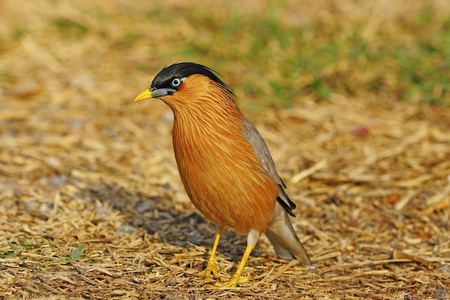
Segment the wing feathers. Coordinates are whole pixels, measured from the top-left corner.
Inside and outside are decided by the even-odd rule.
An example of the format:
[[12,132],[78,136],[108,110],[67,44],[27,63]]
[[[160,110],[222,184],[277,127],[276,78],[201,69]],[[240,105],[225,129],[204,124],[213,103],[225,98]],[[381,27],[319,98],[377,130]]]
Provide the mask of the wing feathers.
[[292,216],[295,216],[292,211],[296,206],[289,198],[285,191],[286,185],[279,176],[276,169],[275,164],[272,158],[268,148],[264,140],[256,128],[251,122],[251,121],[244,117],[244,127],[242,132],[245,138],[249,141],[253,148],[258,158],[263,166],[265,170],[267,175],[276,183],[279,189],[279,195],[277,200],[286,211],[286,212]]
[[295,216],[292,211],[296,206],[289,198],[285,190],[286,186],[278,174],[273,160],[266,144],[254,125],[248,119],[244,118],[245,126],[243,134],[252,146],[258,158],[262,164],[268,176],[277,184],[279,192],[272,217],[271,222],[265,232],[268,238],[272,244],[277,254],[281,257],[288,259],[296,258],[304,265],[311,265],[310,258],[296,234],[289,219],[288,215]]

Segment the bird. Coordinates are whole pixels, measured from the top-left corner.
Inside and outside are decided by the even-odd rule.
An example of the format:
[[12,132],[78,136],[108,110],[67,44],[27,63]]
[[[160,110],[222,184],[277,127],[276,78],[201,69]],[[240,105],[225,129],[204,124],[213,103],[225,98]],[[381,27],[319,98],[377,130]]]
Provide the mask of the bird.
[[205,284],[219,278],[219,268],[215,260],[216,252],[223,229],[233,230],[236,234],[247,235],[247,245],[240,262],[230,280],[222,283],[217,281],[213,286],[226,288],[233,287],[249,281],[248,277],[241,276],[246,263],[260,236],[265,234],[273,246],[277,256],[286,259],[296,259],[309,268],[312,264],[307,252],[298,237],[290,221],[290,216],[295,217],[293,210],[297,207],[287,194],[285,184],[278,174],[274,161],[263,138],[255,126],[238,108],[234,91],[223,81],[221,74],[206,66],[192,62],[178,62],[165,67],[152,80],[151,85],[138,95],[134,101],[156,98],[162,101],[170,107],[174,116],[172,134],[173,149],[180,177],[186,192],[193,204],[205,218],[218,226],[209,258],[205,270],[200,273]]

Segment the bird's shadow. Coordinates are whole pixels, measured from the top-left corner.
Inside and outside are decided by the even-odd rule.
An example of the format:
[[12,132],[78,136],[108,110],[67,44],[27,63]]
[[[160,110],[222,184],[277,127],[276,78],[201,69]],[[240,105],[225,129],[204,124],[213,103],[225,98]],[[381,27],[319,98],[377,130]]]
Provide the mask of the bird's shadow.
[[[144,228],[149,235],[156,236],[157,242],[166,243],[183,248],[189,247],[191,244],[203,247],[209,252],[218,226],[210,222],[203,217],[192,207],[188,212],[174,209],[169,196],[154,196],[132,191],[126,188],[116,186],[104,185],[95,187],[92,187],[87,191],[93,199],[98,199],[104,205],[120,211],[126,216],[124,222],[133,228]],[[228,231],[224,230],[222,234],[218,249],[218,253],[223,254],[231,260],[236,261],[240,259],[246,247],[246,236],[237,235],[232,231]],[[257,248],[253,251],[253,255],[262,255],[264,251]]]

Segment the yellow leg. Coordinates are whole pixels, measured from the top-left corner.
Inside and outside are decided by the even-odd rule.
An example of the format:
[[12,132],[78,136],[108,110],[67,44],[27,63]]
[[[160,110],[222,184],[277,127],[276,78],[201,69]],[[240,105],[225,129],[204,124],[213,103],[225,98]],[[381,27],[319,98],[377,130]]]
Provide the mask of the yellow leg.
[[242,273],[242,272],[251,253],[255,246],[253,245],[247,245],[247,246],[242,258],[236,271],[232,276],[230,280],[230,281],[223,283],[216,283],[215,286],[220,287],[235,287],[239,283],[244,283],[248,281],[248,277],[241,277]]
[[218,274],[219,268],[217,264],[215,262],[215,256],[216,252],[219,242],[222,231],[222,228],[218,228],[217,232],[216,233],[210,257],[209,256],[208,262],[206,267],[204,271],[199,272],[199,275],[203,277],[203,282],[207,282],[211,281],[211,277],[218,278]]

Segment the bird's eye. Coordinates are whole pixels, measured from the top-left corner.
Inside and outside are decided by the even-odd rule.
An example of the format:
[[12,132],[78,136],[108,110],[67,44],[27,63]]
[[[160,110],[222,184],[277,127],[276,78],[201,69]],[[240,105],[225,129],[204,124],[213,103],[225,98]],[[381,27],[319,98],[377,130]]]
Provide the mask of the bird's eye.
[[183,82],[178,78],[176,78],[172,80],[171,85],[172,87],[176,87],[181,86],[179,85]]

